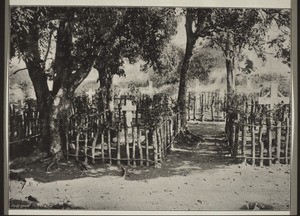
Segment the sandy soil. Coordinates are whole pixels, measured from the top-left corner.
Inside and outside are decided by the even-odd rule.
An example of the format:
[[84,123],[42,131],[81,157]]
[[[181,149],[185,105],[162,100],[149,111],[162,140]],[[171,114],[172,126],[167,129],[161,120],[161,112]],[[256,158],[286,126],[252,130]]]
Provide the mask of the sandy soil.
[[[274,165],[270,167],[254,167],[249,165],[239,164],[224,156],[222,158],[217,150],[217,142],[207,139],[207,141],[191,145],[181,145],[173,150],[161,168],[147,167],[127,167],[126,177],[122,177],[122,169],[116,166],[100,165],[93,165],[85,174],[74,163],[65,161],[61,164],[60,169],[53,169],[47,173],[37,162],[22,168],[20,164],[11,166],[11,171],[19,176],[10,180],[10,192],[11,208],[21,208],[23,205],[17,203],[18,199],[24,201],[23,206],[28,208],[29,204],[36,203],[35,207],[48,208],[54,205],[65,206],[72,208],[78,207],[93,210],[239,210],[243,208],[257,208],[250,205],[256,202],[261,209],[290,210],[290,170],[288,165]],[[190,129],[198,132],[202,126],[202,133],[206,130],[204,135],[217,136],[222,133],[222,128],[219,124],[201,125],[191,124]],[[33,197],[39,202],[25,201]]]

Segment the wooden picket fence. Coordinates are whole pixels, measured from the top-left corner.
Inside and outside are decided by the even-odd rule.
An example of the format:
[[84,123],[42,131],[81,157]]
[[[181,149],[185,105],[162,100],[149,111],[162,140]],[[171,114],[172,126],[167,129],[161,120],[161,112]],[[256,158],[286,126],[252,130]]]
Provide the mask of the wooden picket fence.
[[259,112],[261,108],[255,109],[254,103],[252,103],[252,108],[250,114],[240,118],[238,117],[233,121],[231,130],[233,131],[229,137],[228,144],[231,148],[232,157],[242,158],[245,163],[249,163],[253,165],[271,165],[275,163],[286,164],[290,163],[291,155],[291,114],[289,105],[285,106],[282,112],[276,118],[271,114],[270,110],[264,115],[257,119],[256,118],[255,112]]
[[190,91],[188,95],[187,112],[187,118],[188,120],[209,121],[224,121],[225,119],[225,97],[221,96],[220,92],[216,91],[212,92],[201,92],[200,94],[196,94],[192,95]]
[[39,112],[35,110],[30,108],[22,110],[22,109],[17,108],[14,106],[10,106],[9,121],[9,140],[10,144],[19,143],[25,140],[36,139],[40,136],[40,127]]
[[153,128],[146,125],[133,124],[129,127],[126,123],[126,119],[124,122],[117,122],[113,125],[109,125],[106,121],[107,112],[94,115],[88,115],[74,116],[71,118],[66,148],[67,152],[67,156],[75,157],[75,159],[93,163],[97,161],[101,163],[117,164],[118,165],[123,164],[136,166],[137,165],[144,166],[157,165],[163,162],[166,154],[173,146],[174,140],[180,129],[180,118],[179,114],[166,118],[159,124]]

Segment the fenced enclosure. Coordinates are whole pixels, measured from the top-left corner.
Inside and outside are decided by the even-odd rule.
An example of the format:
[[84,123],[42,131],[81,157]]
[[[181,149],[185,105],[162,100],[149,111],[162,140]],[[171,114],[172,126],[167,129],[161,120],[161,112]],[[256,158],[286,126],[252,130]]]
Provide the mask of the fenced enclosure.
[[[257,95],[252,95],[249,97],[242,95],[232,111],[229,118],[228,140],[228,144],[231,149],[231,153],[233,157],[240,158],[245,162],[254,165],[271,165],[275,163],[287,164],[290,163],[291,151],[291,105],[289,104],[280,103],[274,106],[271,104],[268,105],[264,104],[260,104]],[[232,100],[238,101],[237,97]]]
[[[23,108],[19,105],[11,104],[9,107],[9,126],[8,130],[9,146],[9,155],[11,159],[18,156],[24,156],[29,154],[33,149],[33,143],[37,143],[40,137],[41,133],[41,124],[39,116],[40,114],[34,107],[28,106],[27,108]],[[22,149],[22,151],[19,150]]]
[[278,163],[287,164],[290,162],[291,142],[291,130],[290,119],[289,117],[282,121],[278,121],[271,123],[270,119],[255,125],[253,121],[252,124],[248,124],[245,122],[235,122],[233,126],[234,148],[232,149],[236,152],[232,153],[238,157],[243,158],[244,162],[252,163],[250,164],[254,165],[258,164],[261,166],[266,165],[270,165],[274,163]]
[[21,108],[14,105],[12,105],[11,107],[10,105],[9,118],[9,136],[10,144],[18,143],[29,139],[36,138],[40,136],[40,127],[39,112],[33,108],[29,107],[26,109],[21,109]]
[[[136,165],[156,165],[163,162],[165,155],[172,149],[174,141],[181,128],[180,115],[174,107],[174,103],[165,95],[157,95],[152,98],[146,95],[142,95],[138,98],[128,95],[122,95],[114,98],[114,112],[106,110],[100,113],[95,99],[90,100],[86,97],[77,97],[74,101],[73,114],[70,119],[68,125],[67,143],[65,147],[67,157],[73,157],[77,160],[94,163],[98,162],[102,163]],[[198,94],[188,94],[188,120],[211,121],[224,121],[228,122],[227,141],[232,157],[241,158],[246,162],[255,165],[270,165],[274,163],[282,163],[286,164],[290,162],[291,148],[291,115],[290,104],[279,104],[274,107],[267,104],[259,104],[259,94],[237,94],[226,102],[224,97],[218,92],[202,92]],[[22,108],[13,104],[10,108],[9,125],[9,134],[10,146],[13,151],[14,144],[38,139],[41,134],[39,114],[33,106]],[[230,103],[231,110],[227,110],[226,103]]]
[[75,157],[78,160],[94,163],[97,161],[101,163],[117,164],[118,165],[123,164],[136,166],[137,165],[144,166],[157,165],[163,162],[165,156],[172,147],[174,140],[180,129],[180,118],[179,114],[166,118],[159,124],[153,127],[145,125],[135,124],[128,126],[126,122],[126,114],[124,111],[124,122],[117,122],[113,125],[111,125],[106,121],[107,117],[107,112],[103,112],[95,115],[75,115],[72,117],[70,122],[66,149],[67,151],[67,156]]
[[187,119],[189,120],[206,121],[225,121],[225,95],[223,95],[218,91],[214,91],[210,92],[202,92],[194,94],[190,92],[189,92],[188,96],[187,111]]

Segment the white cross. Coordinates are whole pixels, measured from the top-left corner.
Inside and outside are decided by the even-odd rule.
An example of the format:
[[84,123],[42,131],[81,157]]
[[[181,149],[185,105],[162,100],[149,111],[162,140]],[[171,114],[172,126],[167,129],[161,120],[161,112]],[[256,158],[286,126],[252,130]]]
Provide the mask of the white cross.
[[[278,83],[272,82],[271,84],[271,88],[269,93],[263,97],[259,97],[258,99],[258,103],[261,104],[270,105],[271,107],[272,110],[275,104],[281,103],[285,104],[289,104],[290,102],[290,98],[288,97],[284,97],[278,90]],[[270,97],[266,97],[269,95],[270,95]]]
[[133,118],[133,111],[136,111],[136,106],[133,105],[131,100],[130,100],[125,104],[127,105],[122,105],[121,109],[126,112],[126,122],[127,126],[130,126]]
[[91,89],[90,88],[88,92],[85,93],[88,95],[89,99],[92,99],[92,97],[95,93],[96,92]]

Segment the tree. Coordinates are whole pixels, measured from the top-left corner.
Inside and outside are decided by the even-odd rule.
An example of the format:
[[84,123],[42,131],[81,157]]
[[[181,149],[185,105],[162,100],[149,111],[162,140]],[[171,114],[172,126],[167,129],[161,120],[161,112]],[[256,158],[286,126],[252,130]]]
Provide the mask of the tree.
[[[46,151],[58,158],[62,156],[62,147],[66,140],[66,124],[71,112],[71,102],[74,95],[74,91],[87,76],[103,48],[106,41],[111,37],[118,26],[121,22],[124,14],[124,9],[112,8],[72,8],[66,7],[62,8],[40,7],[11,7],[11,57],[16,56],[23,59],[25,63],[36,94],[38,110],[39,110],[42,123],[42,134],[41,149]],[[49,71],[46,63],[48,59],[49,51],[55,48],[55,54]],[[53,80],[53,89],[49,89],[47,82],[51,79]],[[50,45],[55,40],[55,46]]]
[[153,67],[159,70],[162,66],[161,62],[159,61],[160,57],[163,53],[162,51],[169,41],[172,35],[176,34],[177,21],[175,17],[175,8],[127,8],[123,18],[122,26],[116,29],[114,36],[110,38],[105,45],[105,49],[98,58],[94,67],[98,70],[101,92],[101,96],[103,103],[102,110],[108,109],[112,115],[113,109],[113,96],[112,79],[113,75],[117,75],[121,76],[126,74],[122,68],[125,58],[129,59],[129,63],[133,63],[140,58],[146,62],[145,69],[149,67]]
[[199,37],[203,38],[211,34],[211,27],[210,23],[212,14],[212,9],[200,9],[188,8],[185,13],[186,21],[185,26],[187,39],[186,43],[186,47],[183,61],[181,67],[180,72],[180,76],[178,96],[178,106],[181,117],[182,128],[185,128],[187,123],[187,110],[186,106],[187,88],[187,79],[190,62],[193,52],[194,47]]
[[[195,43],[198,38],[207,39],[210,41],[210,45],[222,51],[225,58],[227,77],[227,95],[233,95],[235,88],[235,75],[237,68],[237,63],[244,57],[242,54],[243,49],[254,49],[259,57],[265,60],[266,36],[268,30],[271,27],[274,20],[277,22],[278,26],[284,26],[289,24],[289,13],[285,10],[240,9],[221,9],[217,8],[213,9],[190,9],[186,9],[186,29],[187,41],[185,55],[181,70],[180,84],[178,98],[179,107],[182,114],[183,127],[186,123],[186,109],[185,105],[186,91],[186,82],[189,65]],[[285,56],[288,63],[288,48],[284,49],[281,48],[277,53],[280,56]],[[279,42],[277,40],[276,44],[281,47]]]

